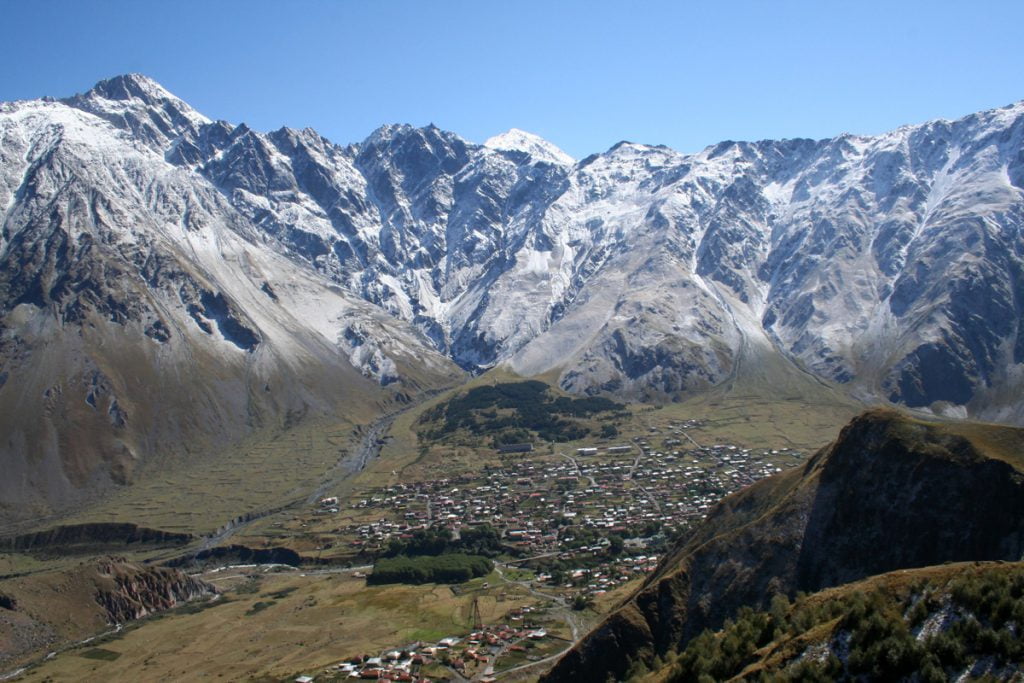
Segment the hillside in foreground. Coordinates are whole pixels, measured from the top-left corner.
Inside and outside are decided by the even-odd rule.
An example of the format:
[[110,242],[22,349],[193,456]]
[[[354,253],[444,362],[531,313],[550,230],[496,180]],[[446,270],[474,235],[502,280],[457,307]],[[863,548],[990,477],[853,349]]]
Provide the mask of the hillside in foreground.
[[769,609],[774,596],[817,591],[890,571],[972,560],[1018,560],[1024,550],[1024,430],[994,426],[927,423],[887,410],[872,410],[851,421],[834,443],[818,452],[805,466],[762,481],[722,501],[712,514],[670,554],[644,586],[561,660],[543,680],[602,680],[610,673],[621,678],[638,661],[650,666],[655,657],[681,650],[705,629],[719,629],[742,608]]
[[648,681],[768,680],[775,681],[816,680],[856,680],[865,676],[875,680],[913,680],[936,682],[965,678],[1014,679],[1024,667],[1024,642],[1017,635],[1017,625],[1024,622],[1024,563],[960,563],[914,570],[901,570],[799,598],[791,603],[781,595],[773,599],[770,609],[759,613],[747,607],[718,632],[706,631],[689,643],[683,653],[647,677],[637,670],[632,677]]

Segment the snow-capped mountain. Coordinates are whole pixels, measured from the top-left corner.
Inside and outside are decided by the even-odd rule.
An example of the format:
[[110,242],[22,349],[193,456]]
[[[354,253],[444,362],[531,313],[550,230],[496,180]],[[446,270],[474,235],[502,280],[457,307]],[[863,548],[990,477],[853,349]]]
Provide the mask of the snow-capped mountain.
[[531,133],[514,128],[506,132],[492,137],[484,142],[484,147],[501,151],[521,152],[534,160],[563,165],[573,165],[575,160],[551,143]]
[[[1024,422],[1020,393],[1024,345],[1024,103],[871,137],[722,143],[693,154],[625,142],[578,162],[539,137],[515,129],[478,145],[435,127],[383,126],[361,143],[341,147],[309,129],[265,132],[206,118],[144,76],[128,75],[102,82],[81,96],[0,105],[0,345],[0,401],[9,437],[2,456],[27,478],[34,458],[68,458],[60,436],[85,421],[104,431],[112,445],[90,461],[130,461],[162,438],[149,424],[129,440],[121,424],[169,413],[151,408],[152,381],[170,382],[166,392],[203,411],[203,433],[237,434],[253,421],[338,401],[333,388],[391,392],[444,382],[458,365],[472,372],[504,362],[523,375],[555,372],[567,390],[663,398],[721,383],[770,358],[801,373],[846,385],[855,395],[993,419]],[[268,377],[292,377],[287,390],[263,392]],[[30,455],[24,445],[41,440],[46,446]]]
[[291,424],[307,415],[344,414],[367,420],[390,401],[403,400],[420,389],[449,383],[462,373],[414,328],[282,253],[279,243],[231,205],[223,190],[192,168],[172,161],[188,151],[185,137],[213,140],[221,129],[145,78],[126,77],[104,82],[85,95],[64,101],[33,101],[0,105],[0,206],[4,209],[0,247],[0,458],[6,475],[0,478],[0,502],[22,512],[47,511],[46,503],[72,504],[95,487],[131,481],[134,468],[149,458],[216,449],[260,427]]
[[942,402],[943,410],[1009,420],[1024,419],[1015,397],[1023,355],[1021,242],[1023,105],[900,129],[882,136],[719,144],[689,156],[666,148],[622,143],[578,163],[539,137],[515,129],[477,146],[436,127],[383,126],[361,144],[339,148],[310,130],[261,133],[221,123],[193,125],[197,116],[178,112],[168,95],[159,110],[179,123],[180,136],[159,143],[170,161],[207,178],[260,235],[279,241],[290,256],[424,332],[439,350],[470,371],[506,362],[524,375],[559,370],[561,385],[574,391],[660,397],[712,385],[734,375],[741,360],[779,354],[803,371],[850,386],[862,398],[883,398],[920,407]]

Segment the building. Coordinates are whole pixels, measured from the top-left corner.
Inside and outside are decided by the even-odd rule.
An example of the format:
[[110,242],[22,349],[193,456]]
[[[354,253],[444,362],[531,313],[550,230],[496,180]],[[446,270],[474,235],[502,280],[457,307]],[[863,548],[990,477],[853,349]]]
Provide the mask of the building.
[[518,443],[516,444],[509,444],[498,446],[496,449],[498,453],[525,453],[532,452],[534,449],[532,443]]

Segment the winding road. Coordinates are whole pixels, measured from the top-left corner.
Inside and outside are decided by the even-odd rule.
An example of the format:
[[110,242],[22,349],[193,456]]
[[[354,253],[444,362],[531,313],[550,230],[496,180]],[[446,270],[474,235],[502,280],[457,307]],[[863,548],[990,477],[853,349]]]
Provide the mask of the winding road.
[[526,663],[495,673],[492,665],[513,643],[508,643],[494,656],[494,660],[483,670],[472,678],[478,680],[483,678],[504,676],[508,674],[544,665],[558,660],[580,641],[585,628],[578,615],[569,608],[562,597],[538,591],[527,581],[518,581],[510,579],[505,575],[503,570],[512,568],[495,563],[495,569],[503,582],[523,588],[533,596],[554,602],[558,607],[554,610],[569,626],[571,634],[571,640],[565,648],[556,653],[539,660]]

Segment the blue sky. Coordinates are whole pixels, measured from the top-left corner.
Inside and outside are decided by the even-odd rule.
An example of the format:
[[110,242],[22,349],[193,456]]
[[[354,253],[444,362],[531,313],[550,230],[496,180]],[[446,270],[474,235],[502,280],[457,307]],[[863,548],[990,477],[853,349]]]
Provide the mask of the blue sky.
[[0,0],[5,35],[1,43],[0,101],[82,92],[100,79],[125,72],[145,72],[208,116],[263,129],[311,126],[338,143],[357,142],[383,123],[435,124],[478,142],[514,126],[536,132],[578,158],[603,150],[622,139],[695,151],[721,140],[831,136],[844,132],[869,134],[938,117],[951,118],[1024,99],[1024,2],[896,2],[793,2],[575,1],[312,1]]

